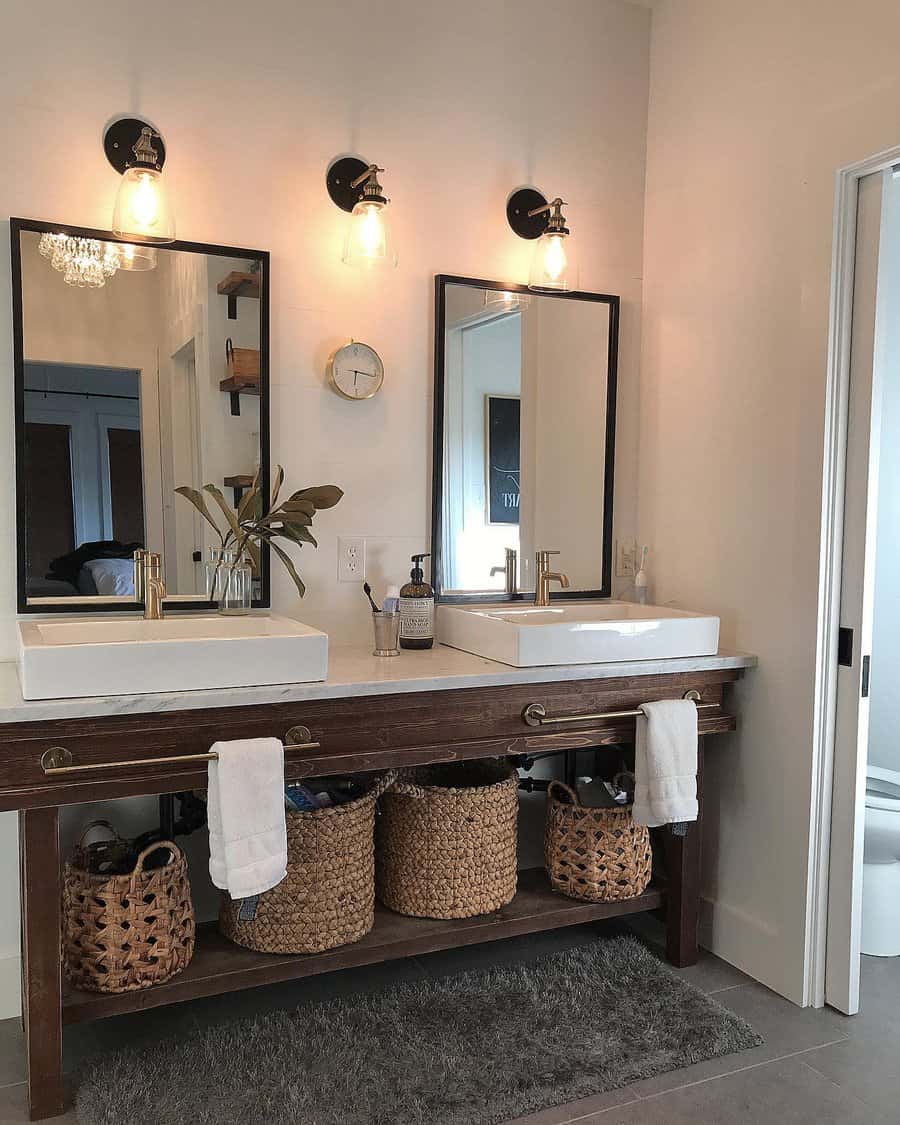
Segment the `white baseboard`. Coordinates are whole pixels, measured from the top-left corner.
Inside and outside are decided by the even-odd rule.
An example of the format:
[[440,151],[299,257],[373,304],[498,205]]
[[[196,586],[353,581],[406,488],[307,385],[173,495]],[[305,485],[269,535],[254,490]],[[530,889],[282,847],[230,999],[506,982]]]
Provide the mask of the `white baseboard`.
[[786,965],[784,935],[765,920],[729,904],[703,897],[701,901],[699,933],[700,944],[714,954],[796,1004],[802,1005],[802,980],[790,980]]
[[0,957],[0,1020],[19,1017],[21,1010],[20,957],[14,954],[13,956]]

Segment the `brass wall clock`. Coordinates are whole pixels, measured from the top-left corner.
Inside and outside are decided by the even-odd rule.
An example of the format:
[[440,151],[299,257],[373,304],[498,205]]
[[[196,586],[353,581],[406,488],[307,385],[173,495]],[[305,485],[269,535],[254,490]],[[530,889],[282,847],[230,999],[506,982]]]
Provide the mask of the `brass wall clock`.
[[327,373],[330,385],[340,396],[350,400],[362,400],[372,398],[381,389],[384,379],[384,365],[379,355],[371,346],[361,342],[352,340],[333,353],[328,362]]

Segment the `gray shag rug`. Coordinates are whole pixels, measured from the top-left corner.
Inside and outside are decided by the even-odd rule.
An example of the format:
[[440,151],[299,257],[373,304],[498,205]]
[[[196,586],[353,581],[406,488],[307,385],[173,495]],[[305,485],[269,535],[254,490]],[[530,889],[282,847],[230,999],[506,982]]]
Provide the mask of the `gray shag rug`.
[[746,1022],[673,974],[634,937],[617,937],[520,965],[470,971],[443,979],[393,985],[381,993],[320,1002],[206,1029],[143,1050],[129,1049],[91,1061],[81,1075],[75,1108],[81,1125],[365,1125],[496,1125],[551,1106],[560,1105],[707,1059],[751,1048],[763,1041]]

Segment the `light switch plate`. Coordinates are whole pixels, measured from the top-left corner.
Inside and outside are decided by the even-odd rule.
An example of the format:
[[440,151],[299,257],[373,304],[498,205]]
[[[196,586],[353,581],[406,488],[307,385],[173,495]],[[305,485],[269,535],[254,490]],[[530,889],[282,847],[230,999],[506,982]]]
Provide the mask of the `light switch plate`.
[[616,559],[615,576],[620,578],[636,576],[636,567],[637,545],[634,539],[617,540],[616,549]]
[[338,581],[343,582],[362,582],[365,576],[366,552],[366,543],[363,537],[346,536],[338,538]]

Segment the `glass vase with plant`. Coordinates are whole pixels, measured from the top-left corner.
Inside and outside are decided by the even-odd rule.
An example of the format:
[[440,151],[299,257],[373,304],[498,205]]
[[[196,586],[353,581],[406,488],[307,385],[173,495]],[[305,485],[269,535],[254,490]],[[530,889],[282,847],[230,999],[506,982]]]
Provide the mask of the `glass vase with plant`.
[[[334,507],[343,496],[343,491],[335,485],[324,485],[301,489],[279,502],[284,479],[284,469],[279,465],[276,470],[269,510],[264,511],[259,472],[235,508],[231,507],[220,489],[212,484],[206,484],[200,489],[182,485],[174,490],[187,499],[216,534],[220,545],[213,552],[213,560],[207,579],[208,594],[224,612],[246,612],[250,607],[250,581],[246,572],[249,566],[252,576],[261,574],[260,545],[266,543],[283,564],[301,598],[305,593],[305,586],[291,557],[280,543],[318,547],[317,541],[309,530],[317,511]],[[223,527],[207,502],[207,496],[214,502],[225,521]]]

